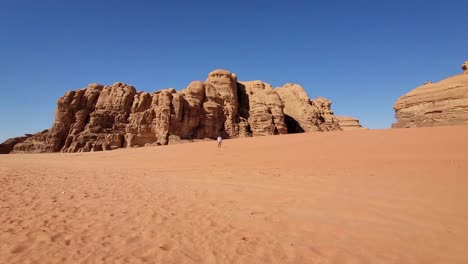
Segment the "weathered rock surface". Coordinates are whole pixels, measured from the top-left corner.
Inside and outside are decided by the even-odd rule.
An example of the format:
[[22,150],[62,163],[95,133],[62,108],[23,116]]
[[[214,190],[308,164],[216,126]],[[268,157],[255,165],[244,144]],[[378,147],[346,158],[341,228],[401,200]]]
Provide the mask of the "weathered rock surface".
[[345,131],[348,130],[364,129],[359,122],[359,120],[353,117],[345,116],[336,116],[337,121],[338,120],[340,128]]
[[465,62],[462,66],[464,73],[445,79],[437,83],[428,82],[421,86],[398,98],[394,106],[396,112],[395,116],[397,120],[392,126],[396,128],[420,127],[454,125],[468,125],[468,62]]
[[209,74],[205,81],[194,81],[181,91],[171,88],[150,93],[146,92],[137,92],[134,87],[121,83],[116,83],[111,86],[105,86],[98,84],[91,84],[86,88],[68,92],[58,100],[54,123],[50,129],[37,134],[14,146],[13,152],[83,152],[109,150],[125,147],[139,147],[147,145],[162,145],[214,138],[220,135],[226,138],[283,134],[308,131],[319,131],[340,130],[338,121],[331,110],[331,101],[320,97],[314,100],[310,100],[303,88],[296,84],[288,84],[274,90],[270,84],[259,81],[238,82],[235,74],[225,70],[215,70]]
[[24,136],[7,139],[7,140],[0,144],[0,154],[7,154],[11,152],[16,144],[24,142],[27,139],[33,135],[30,134],[25,134]]
[[311,105],[317,110],[315,111],[319,113],[319,120],[318,124],[322,132],[323,131],[331,131],[338,130],[340,129],[339,124],[339,123],[331,109],[331,100],[321,97],[319,97],[311,101]]
[[241,110],[240,117],[247,121],[248,126],[247,130],[243,130],[243,134],[255,136],[264,135],[287,134],[287,129],[284,118],[283,108],[284,106],[280,98],[270,84],[257,80],[258,81],[242,82],[239,83]]
[[49,130],[44,130],[40,132],[33,135],[23,142],[21,142],[15,145],[13,149],[12,153],[19,153],[24,152],[33,153],[54,152],[53,149],[49,148],[47,142],[51,141],[51,137],[49,135]]
[[331,110],[331,101],[327,99],[320,97],[314,100],[310,100],[305,91],[300,85],[288,83],[281,87],[275,89],[284,105],[285,121],[288,129],[288,133],[292,133],[316,131],[321,131],[340,130],[338,123]]

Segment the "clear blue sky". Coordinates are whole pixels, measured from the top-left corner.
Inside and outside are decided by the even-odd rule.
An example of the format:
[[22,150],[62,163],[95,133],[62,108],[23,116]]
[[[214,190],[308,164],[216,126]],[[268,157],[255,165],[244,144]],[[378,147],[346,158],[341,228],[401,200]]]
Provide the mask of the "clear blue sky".
[[89,83],[111,84],[118,81],[134,85],[138,90],[153,91],[169,87],[183,89],[192,80],[205,79],[208,72],[219,67],[238,74],[239,80],[260,79],[277,87],[289,82],[302,84],[311,98],[321,96],[331,99],[334,112],[339,115],[350,115],[359,118],[364,126],[371,128],[388,128],[394,121],[393,103],[401,95],[427,81],[436,81],[461,72],[460,66],[468,57],[467,1],[211,1],[136,1],[0,0],[0,112],[0,143],[7,138],[40,131],[52,125],[57,99],[69,90],[85,87]]

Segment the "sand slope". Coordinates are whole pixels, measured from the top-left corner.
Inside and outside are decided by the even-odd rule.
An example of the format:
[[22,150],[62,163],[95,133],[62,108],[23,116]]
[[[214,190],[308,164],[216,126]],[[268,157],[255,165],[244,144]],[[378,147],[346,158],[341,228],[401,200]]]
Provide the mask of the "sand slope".
[[222,149],[216,149],[216,142],[209,142],[93,153],[20,155],[0,155],[0,263],[466,263],[468,256],[468,126],[430,128],[314,133],[226,140]]

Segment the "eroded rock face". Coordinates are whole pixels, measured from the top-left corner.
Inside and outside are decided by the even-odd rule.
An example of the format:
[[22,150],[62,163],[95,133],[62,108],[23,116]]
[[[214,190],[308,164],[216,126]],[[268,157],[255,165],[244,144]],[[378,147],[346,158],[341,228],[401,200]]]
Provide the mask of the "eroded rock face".
[[196,140],[213,139],[220,135],[226,138],[283,134],[294,132],[340,130],[339,125],[330,108],[332,102],[323,98],[310,100],[302,87],[298,85],[288,84],[281,88],[273,89],[270,84],[260,81],[238,82],[235,74],[225,70],[215,70],[209,74],[205,82],[195,81],[179,92],[172,88],[149,93],[139,92],[132,86],[117,82],[110,87],[92,83],[86,88],[68,92],[58,100],[54,124],[51,129],[34,135],[29,139],[15,145],[13,152],[83,152],[109,150],[125,147],[138,147],[148,145],[166,145]]
[[317,110],[315,111],[319,113],[319,122],[318,124],[322,132],[323,131],[331,131],[338,130],[340,129],[339,122],[334,115],[333,111],[331,109],[331,100],[321,97],[319,97],[311,101],[311,105]]
[[285,123],[283,110],[284,106],[278,94],[273,89],[271,85],[258,80],[257,81],[243,82],[239,82],[239,88],[243,97],[241,101],[246,103],[242,105],[243,107],[242,117],[246,120],[249,125],[247,133],[251,133],[251,136],[283,134],[287,134],[287,128]]
[[104,86],[95,84],[87,88],[83,96],[81,103],[82,107],[78,107],[78,111],[75,111],[75,123],[72,124],[72,128],[60,150],[61,152],[96,151],[115,149],[122,147],[126,124],[128,123],[128,118],[136,91],[134,87],[121,83],[115,83],[111,86]]
[[149,93],[145,92],[139,92],[135,94],[133,102],[128,120],[128,124],[126,124],[125,139],[125,147],[142,146],[147,143],[154,142],[156,138],[156,133],[155,133],[153,120],[155,119],[155,112],[153,106],[153,95]]
[[339,130],[339,125],[331,110],[331,101],[327,99],[320,97],[314,100],[310,100],[305,91],[300,85],[288,83],[281,87],[275,89],[284,105],[285,121],[287,125],[289,133],[307,132],[316,131],[322,131]]
[[15,144],[11,153],[36,153],[55,152],[49,147],[51,146],[47,142],[51,140],[51,138],[49,135],[49,130],[44,130],[40,132],[33,135],[27,139],[22,142]]
[[396,112],[395,116],[397,120],[391,127],[398,128],[421,127],[435,126],[456,125],[464,125],[468,124],[468,62],[465,62],[462,66],[464,73],[445,79],[437,83],[433,83],[429,82],[411,91],[397,99],[394,106]]
[[238,111],[237,84],[237,76],[229,71],[219,69],[209,73],[208,77],[205,82],[205,92],[206,96],[203,105],[205,116],[201,123],[201,127],[198,133],[198,137],[215,137],[223,132],[228,136],[237,136],[239,132],[239,128],[237,123]]
[[336,116],[335,118],[338,120],[341,130],[349,130],[364,129],[359,122],[359,120],[353,117],[345,116]]
[[24,136],[7,139],[6,141],[0,144],[0,154],[6,154],[10,153],[13,149],[15,145],[23,142],[30,137],[34,135],[30,134],[25,134]]

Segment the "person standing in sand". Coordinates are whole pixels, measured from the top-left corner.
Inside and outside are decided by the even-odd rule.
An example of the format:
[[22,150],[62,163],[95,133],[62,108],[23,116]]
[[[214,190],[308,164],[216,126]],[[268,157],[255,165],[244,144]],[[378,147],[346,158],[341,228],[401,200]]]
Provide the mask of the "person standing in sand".
[[217,136],[218,148],[220,148],[222,144],[222,138],[219,134],[218,138]]

